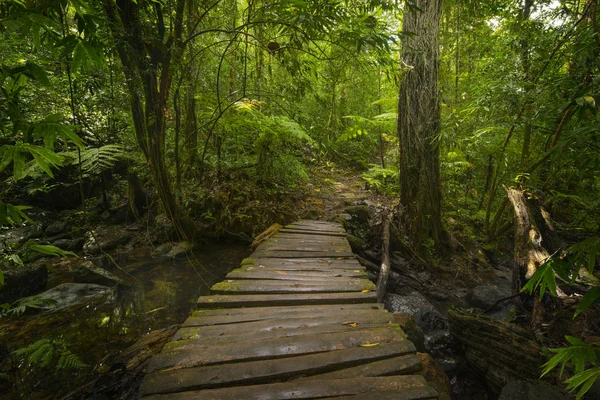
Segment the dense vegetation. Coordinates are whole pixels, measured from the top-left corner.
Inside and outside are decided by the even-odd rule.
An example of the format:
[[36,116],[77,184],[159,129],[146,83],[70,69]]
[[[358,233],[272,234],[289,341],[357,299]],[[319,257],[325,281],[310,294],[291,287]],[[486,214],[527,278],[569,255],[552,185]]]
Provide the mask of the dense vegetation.
[[[548,307],[548,294],[565,295],[557,286],[578,282],[576,313],[581,316],[600,299],[596,255],[600,250],[599,113],[600,91],[600,19],[597,0],[404,1],[132,0],[10,0],[0,3],[0,179],[0,227],[36,224],[27,211],[28,206],[78,211],[82,224],[95,225],[103,213],[126,203],[131,213],[151,226],[164,215],[174,226],[174,236],[196,241],[233,232],[253,236],[275,222],[297,218],[295,201],[304,197],[306,184],[315,169],[334,163],[359,173],[374,193],[399,201],[400,215],[415,253],[433,269],[454,254],[483,250],[486,254],[515,253],[515,293],[525,286],[532,295],[531,305],[524,298],[519,311],[536,334],[544,334],[538,311]],[[569,344],[548,367],[572,360],[574,367],[569,386],[586,389],[600,376],[599,345],[569,337]],[[33,251],[66,255],[63,250],[36,240],[21,246],[0,246],[3,270],[25,264]],[[524,205],[527,222],[517,213]]]

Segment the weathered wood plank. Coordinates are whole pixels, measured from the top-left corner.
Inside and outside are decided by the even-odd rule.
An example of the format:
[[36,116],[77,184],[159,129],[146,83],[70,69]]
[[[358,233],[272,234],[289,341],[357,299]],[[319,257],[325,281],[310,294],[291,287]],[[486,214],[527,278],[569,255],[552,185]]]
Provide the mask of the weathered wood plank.
[[346,233],[329,232],[325,231],[304,230],[298,229],[285,228],[280,230],[281,233],[289,233],[307,235],[331,236],[346,237]]
[[[223,387],[244,384],[255,384],[266,383],[272,380],[285,380],[303,375],[318,378],[320,374],[341,369],[345,370],[350,367],[389,358],[397,361],[400,366],[404,365],[411,369],[410,363],[401,361],[406,357],[419,358],[415,356],[402,356],[412,351],[412,347],[409,342],[405,341],[370,347],[358,347],[331,352],[286,358],[199,367],[178,370],[158,371],[148,375],[141,387],[140,392],[144,394],[167,393],[180,391]],[[406,369],[406,374],[411,373]],[[401,373],[403,369],[397,369]]]
[[[391,392],[397,392],[396,400],[405,400],[430,399],[432,391],[428,389],[426,382],[423,377],[414,375],[405,376],[377,377],[347,379],[303,381],[296,381],[258,385],[184,392],[159,395],[152,395],[145,398],[149,400],[237,400],[241,399],[250,400],[261,400],[314,399],[337,396],[346,396],[364,393]],[[420,389],[416,393],[408,389]],[[407,396],[402,395],[407,392]]]
[[258,250],[253,254],[258,258],[354,258],[354,254],[352,252],[339,250],[340,251],[326,251],[328,250],[320,251],[309,252],[295,251],[285,251],[263,250]]
[[366,310],[378,310],[381,312],[386,312],[382,304],[373,304],[365,303],[363,304],[315,305],[288,306],[235,308],[227,309],[202,309],[192,312],[191,316],[184,322],[183,326],[193,326],[212,325],[254,321],[279,318],[289,318],[291,314],[300,318],[321,315],[327,315],[334,312],[342,314],[349,314]]
[[366,279],[346,278],[341,277],[339,278],[333,278],[326,282],[294,281],[258,280],[228,280],[214,284],[211,288],[211,293],[218,294],[230,294],[234,293],[243,294],[257,294],[262,293],[266,294],[271,293],[275,294],[292,293],[321,293],[350,292],[366,290],[376,290],[375,285],[370,281]]
[[275,280],[287,280],[310,281],[323,282],[324,280],[338,278],[367,278],[367,274],[366,271],[342,270],[332,270],[330,274],[319,271],[292,270],[272,269],[266,270],[239,271],[236,270],[229,273],[226,277],[226,279],[242,279]]
[[422,367],[420,358],[413,354],[409,354],[396,357],[379,360],[334,371],[324,373],[317,376],[312,376],[301,379],[338,379],[360,377],[369,377],[397,375],[412,374],[421,371]]
[[176,369],[238,361],[251,361],[266,359],[286,357],[332,351],[378,343],[386,343],[399,342],[405,340],[399,329],[392,328],[375,328],[371,330],[353,330],[345,332],[327,333],[316,336],[302,336],[297,340],[286,338],[273,338],[255,341],[256,340],[229,343],[220,345],[208,346],[186,346],[186,342],[182,344],[182,349],[169,349],[153,357],[148,366],[149,372],[168,369]]
[[223,308],[246,307],[258,307],[275,306],[298,305],[337,304],[376,303],[376,294],[373,290],[369,292],[324,293],[304,293],[282,294],[235,295],[224,295],[202,296],[198,299],[198,305],[202,308]]
[[317,258],[319,257],[311,258],[271,258],[265,257],[263,258],[252,258],[242,264],[242,266],[249,265],[278,266],[284,266],[297,267],[309,265],[316,266],[325,271],[331,267],[335,268],[339,267],[364,268],[355,258],[345,258],[341,259],[333,258]]
[[342,234],[346,231],[342,228],[328,227],[324,227],[313,225],[292,224],[285,227],[284,229],[289,229],[301,231],[314,232],[328,234],[334,234],[338,233]]
[[266,251],[284,251],[307,252],[351,252],[351,249],[349,245],[339,246],[325,245],[321,244],[311,245],[295,243],[283,244],[276,243],[272,244],[266,243],[258,247],[257,251],[261,252]]
[[315,233],[313,234],[291,233],[287,233],[283,232],[285,233],[280,233],[275,237],[269,240],[298,240],[310,242],[318,241],[321,242],[331,242],[336,243],[340,241],[344,241],[347,239],[343,236],[335,235],[320,235]]
[[[326,327],[334,326],[338,331],[362,329],[366,326],[382,326],[395,324],[393,314],[379,311],[380,310],[356,310],[354,314],[348,313],[322,313],[315,316],[294,317],[264,320],[241,322],[234,324],[223,324],[211,326],[192,326],[193,322],[186,321],[185,326],[175,334],[174,340],[189,339],[199,339],[213,337],[250,334],[255,335],[263,331],[273,336],[278,335],[283,337],[282,330],[296,330],[300,332],[303,328]],[[318,333],[313,328],[312,333]]]
[[[287,338],[291,340],[302,340],[301,336],[317,336],[322,334],[339,333],[363,330],[396,328],[399,336],[404,335],[399,325],[381,322],[365,321],[361,323],[360,328],[353,328],[351,324],[355,320],[349,319],[346,324],[317,325],[317,326],[283,328],[270,331],[266,330],[254,332],[234,332],[227,335],[217,336],[197,337],[205,330],[200,328],[181,328],[182,339],[167,344],[164,349],[166,351],[173,349],[181,349],[202,346],[209,346],[226,344],[238,341],[270,339],[274,337],[283,338]],[[218,325],[221,326],[230,326],[228,325]]]
[[300,265],[291,265],[287,264],[279,265],[247,265],[234,270],[231,272],[240,273],[271,273],[277,271],[287,272],[289,274],[302,274],[305,276],[319,276],[316,274],[322,274],[322,276],[331,276],[337,274],[341,274],[342,276],[366,273],[366,269],[362,267],[354,265],[342,265],[342,264],[333,266],[321,265],[313,265],[304,263]]
[[431,386],[420,388],[410,388],[404,389],[400,392],[396,391],[382,391],[370,392],[349,396],[341,396],[321,398],[320,400],[374,400],[372,399],[381,400],[427,400],[438,399],[438,394]]

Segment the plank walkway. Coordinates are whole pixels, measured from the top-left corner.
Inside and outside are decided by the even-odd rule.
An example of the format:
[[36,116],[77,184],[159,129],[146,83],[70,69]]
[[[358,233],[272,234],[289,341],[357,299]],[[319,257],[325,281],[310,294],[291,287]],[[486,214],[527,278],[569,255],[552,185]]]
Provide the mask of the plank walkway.
[[393,315],[376,302],[375,285],[369,281],[365,269],[354,259],[341,224],[303,220],[288,226],[258,248],[239,268],[229,273],[224,281],[211,287],[212,295],[199,297],[198,307],[162,351],[152,359],[140,389],[145,400],[222,399],[336,399],[401,400],[438,399],[437,394],[418,373],[421,366],[413,345],[394,321]]

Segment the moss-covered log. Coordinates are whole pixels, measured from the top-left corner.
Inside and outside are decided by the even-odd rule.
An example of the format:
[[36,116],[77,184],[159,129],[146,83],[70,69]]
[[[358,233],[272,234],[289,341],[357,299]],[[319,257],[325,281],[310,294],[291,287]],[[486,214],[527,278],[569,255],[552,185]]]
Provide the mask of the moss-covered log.
[[540,368],[547,360],[543,352],[543,347],[538,344],[529,332],[515,325],[481,315],[459,310],[449,310],[448,315],[448,322],[450,333],[463,344],[466,359],[469,365],[484,376],[491,389],[497,392],[507,383],[514,380],[523,380],[536,381],[539,377],[541,372]]

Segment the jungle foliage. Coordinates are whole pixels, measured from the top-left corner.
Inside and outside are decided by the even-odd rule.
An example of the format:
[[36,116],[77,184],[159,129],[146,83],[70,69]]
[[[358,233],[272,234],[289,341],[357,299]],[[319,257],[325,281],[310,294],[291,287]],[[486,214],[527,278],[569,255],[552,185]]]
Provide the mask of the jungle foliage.
[[[452,242],[482,242],[491,250],[505,249],[514,221],[503,186],[520,190],[532,204],[543,206],[563,241],[552,249],[553,257],[539,267],[526,288],[537,295],[556,294],[556,286],[576,280],[583,265],[590,276],[598,276],[597,243],[600,227],[600,138],[599,127],[600,77],[600,36],[598,0],[446,1],[436,13],[440,38],[427,38],[437,53],[425,66],[436,81],[430,92],[398,92],[424,53],[408,51],[408,44],[424,37],[418,27],[402,26],[404,16],[425,12],[416,1],[378,0],[313,1],[225,0],[8,0],[0,3],[0,174],[0,228],[36,223],[27,216],[27,208],[58,191],[70,192],[69,203],[53,202],[55,208],[107,209],[126,197],[139,218],[163,214],[175,224],[180,237],[195,238],[204,231],[223,232],[232,227],[253,235],[275,221],[256,217],[293,192],[302,192],[312,167],[331,160],[357,171],[374,192],[405,198],[417,183],[403,177],[412,168],[427,165],[437,182],[422,192],[435,198],[439,208],[422,207],[426,219],[440,219],[443,226],[415,225],[417,252],[453,247]],[[598,376],[598,345],[585,344],[596,358],[584,358],[576,351],[560,351],[547,368],[572,360],[575,374],[567,383],[583,393]],[[428,130],[420,140],[430,152],[407,151],[409,136],[398,131],[398,124],[413,117]],[[417,95],[427,97],[441,116],[432,129],[408,107]],[[598,284],[587,281],[575,319],[598,305]],[[20,248],[2,247],[3,262],[18,263]],[[68,254],[39,242],[29,246],[43,253]],[[418,210],[422,201],[416,197],[405,204]],[[569,350],[581,345],[579,339],[568,338]],[[62,354],[61,344],[47,342]],[[78,366],[71,358],[64,366]]]

